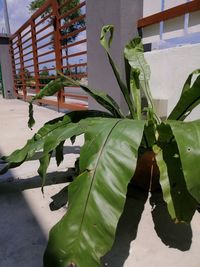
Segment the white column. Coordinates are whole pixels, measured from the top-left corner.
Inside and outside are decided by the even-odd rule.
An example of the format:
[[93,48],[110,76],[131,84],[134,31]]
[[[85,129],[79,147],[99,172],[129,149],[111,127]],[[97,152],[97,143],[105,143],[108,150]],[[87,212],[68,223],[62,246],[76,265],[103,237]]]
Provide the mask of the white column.
[[[89,86],[105,91],[113,97],[120,105],[123,110],[127,109],[117,83],[114,77],[105,52],[101,46],[99,41],[102,25],[111,24],[115,26],[115,32],[111,50],[114,59],[119,68],[120,72],[124,72],[123,48],[125,44],[137,34],[137,20],[142,17],[143,7],[143,1],[139,0],[99,0],[87,0],[87,41],[88,45],[87,49],[88,53],[88,76]],[[99,105],[92,99],[89,99],[89,109],[101,109]]]

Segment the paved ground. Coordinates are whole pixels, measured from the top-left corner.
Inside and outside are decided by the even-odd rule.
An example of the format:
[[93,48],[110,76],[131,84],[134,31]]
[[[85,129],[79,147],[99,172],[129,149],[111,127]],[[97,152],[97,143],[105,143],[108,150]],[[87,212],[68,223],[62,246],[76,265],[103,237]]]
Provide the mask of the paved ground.
[[[52,201],[51,197],[64,187],[64,182],[57,185],[45,187],[45,193],[43,198],[40,187],[40,179],[37,174],[38,160],[34,160],[12,170],[0,177],[0,245],[0,267],[42,267],[42,255],[45,248],[49,230],[65,213],[64,207],[57,211],[50,212],[49,205]],[[27,139],[31,137],[43,124],[46,121],[63,115],[64,114],[35,105],[34,107],[36,123],[32,131],[27,127],[28,111],[28,104],[19,100],[5,100],[0,97],[0,155],[7,155],[15,149],[22,147],[25,143]],[[53,173],[57,169],[55,159],[52,160],[49,169],[50,175],[48,179],[49,183],[56,180],[63,181],[64,173],[68,168],[72,166],[79,153],[79,145],[82,141],[80,137],[73,147],[70,142],[66,142],[65,150],[69,152],[65,164],[61,164],[59,168],[59,177]],[[18,189],[28,188],[32,186],[36,188],[22,192]],[[9,181],[6,185],[3,181]]]
[[[179,267],[199,267],[200,259],[200,229],[199,225],[200,217],[199,213],[196,213],[191,225],[174,225],[170,219],[167,212],[166,207],[158,194],[153,197],[157,200],[157,204],[152,211],[149,199],[136,190],[134,198],[128,200],[125,211],[118,228],[116,241],[113,250],[103,260],[103,266],[114,267]],[[49,230],[61,217],[65,212],[65,208],[55,211],[50,211],[49,206],[51,202],[51,196],[64,187],[63,182],[58,185],[45,187],[45,195],[43,196],[39,187],[40,181],[37,175],[37,169],[38,165],[37,161],[31,161],[1,177],[0,184],[0,267],[42,267],[42,255],[46,245]],[[22,146],[27,138],[30,138],[34,133],[26,127],[28,107],[26,103],[16,100],[4,100],[0,97],[0,154],[8,154],[15,149]],[[33,130],[36,131],[45,121],[60,116],[57,112],[37,106],[35,106],[35,116],[37,123]],[[83,142],[81,137],[72,147],[70,143],[66,143],[66,150],[71,153],[66,157],[65,163],[60,166],[59,170],[62,175],[66,168],[71,167],[79,151],[79,145]],[[56,178],[54,172],[56,170],[55,161],[53,161],[49,169],[50,174],[49,183]],[[26,189],[20,193],[19,188]],[[27,189],[34,185],[35,189]]]

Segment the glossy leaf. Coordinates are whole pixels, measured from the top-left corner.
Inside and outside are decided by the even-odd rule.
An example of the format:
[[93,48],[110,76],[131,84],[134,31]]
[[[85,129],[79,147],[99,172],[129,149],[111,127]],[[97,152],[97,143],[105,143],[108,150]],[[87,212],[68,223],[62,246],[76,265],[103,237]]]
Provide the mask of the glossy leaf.
[[138,148],[140,144],[144,127],[144,121],[136,121],[125,119],[121,120],[117,119],[99,119],[99,121],[95,126],[88,128],[85,137],[85,144],[81,150],[80,161],[80,166],[81,174],[69,185],[69,208],[67,213],[55,227],[51,231],[48,246],[44,258],[44,267],[67,267],[71,266],[86,267],[90,266],[95,267],[100,267],[100,257],[104,255],[112,246],[118,221],[123,209],[126,197],[127,186],[134,173],[136,167]]
[[[197,70],[192,73],[189,76],[184,85],[181,96],[178,102],[170,114],[168,118],[170,120],[179,120],[183,121],[192,111],[194,108],[200,104],[200,70]],[[193,75],[198,75],[198,76],[192,85],[191,84]]]
[[[100,40],[101,45],[103,46],[107,53],[108,58],[114,74],[115,76],[122,93],[129,108],[132,118],[134,118],[134,110],[133,103],[131,102],[129,89],[128,88],[125,84],[121,78],[118,70],[111,56],[110,50],[110,46],[112,42],[114,30],[114,27],[111,25],[107,25],[102,28]],[[107,39],[107,35],[109,35],[108,40]]]
[[190,122],[179,122],[173,121],[169,122],[172,131],[177,143],[180,156],[181,163],[184,176],[188,190],[193,197],[200,203],[200,163],[199,165],[200,159],[200,120]]
[[68,114],[50,121],[45,124],[31,139],[29,139],[24,147],[15,151],[10,155],[6,157],[2,157],[6,164],[7,163],[5,167],[0,171],[0,175],[1,174],[5,173],[8,169],[13,168],[14,168],[21,165],[24,161],[28,160],[33,157],[36,152],[42,149],[47,138],[51,138],[50,137],[54,132],[56,130],[60,128],[64,128],[71,123],[75,123],[79,121],[88,117],[107,117],[111,116],[107,113],[99,111],[95,111],[91,110],[92,111],[74,111]]

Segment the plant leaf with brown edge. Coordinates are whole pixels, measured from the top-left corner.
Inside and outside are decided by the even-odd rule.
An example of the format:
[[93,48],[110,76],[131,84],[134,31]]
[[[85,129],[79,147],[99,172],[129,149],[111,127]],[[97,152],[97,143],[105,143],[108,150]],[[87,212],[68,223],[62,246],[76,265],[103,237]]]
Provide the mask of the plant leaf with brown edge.
[[99,119],[98,123],[88,129],[85,135],[85,144],[81,150],[80,159],[80,169],[81,173],[69,186],[69,207],[67,213],[58,224],[54,226],[50,233],[49,242],[44,257],[44,267],[69,267],[71,265],[80,267],[100,267],[100,259],[112,246],[118,221],[123,209],[126,197],[127,190],[127,186],[133,175],[136,167],[138,150],[141,142],[145,121],[135,121],[127,119],[108,119]]

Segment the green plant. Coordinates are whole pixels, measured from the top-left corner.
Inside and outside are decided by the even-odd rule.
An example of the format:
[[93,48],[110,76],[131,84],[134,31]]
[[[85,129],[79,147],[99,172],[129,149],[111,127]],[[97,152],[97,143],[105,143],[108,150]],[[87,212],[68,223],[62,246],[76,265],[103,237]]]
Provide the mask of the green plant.
[[[68,210],[65,216],[51,229],[48,245],[44,255],[44,267],[55,267],[100,267],[100,259],[112,246],[118,221],[123,211],[127,192],[127,187],[133,177],[141,157],[149,150],[152,155],[149,160],[156,159],[157,164],[151,161],[151,168],[159,168],[161,185],[164,199],[167,204],[170,215],[177,222],[190,222],[200,201],[200,182],[199,177],[200,139],[199,134],[200,120],[189,122],[183,121],[194,108],[200,103],[200,69],[190,74],[184,85],[181,96],[177,104],[167,119],[162,122],[156,113],[148,83],[150,76],[150,70],[143,54],[143,46],[140,38],[135,38],[126,45],[124,52],[126,63],[126,70],[127,84],[123,82],[111,56],[109,48],[111,44],[114,30],[112,25],[103,27],[101,35],[101,44],[105,49],[112,68],[129,109],[129,114],[123,114],[118,105],[110,96],[105,93],[96,91],[60,73],[60,78],[47,84],[42,91],[31,100],[29,111],[29,128],[34,124],[32,102],[45,96],[52,95],[66,85],[78,85],[107,110],[107,112],[89,110],[85,111],[75,111],[54,120],[46,123],[23,148],[14,152],[10,156],[2,158],[8,163],[1,173],[5,172],[10,168],[16,167],[32,157],[39,149],[43,151],[40,161],[39,173],[42,178],[42,189],[45,184],[46,173],[53,151],[55,151],[58,166],[63,159],[63,147],[66,139],[71,137],[72,143],[77,135],[85,134],[85,142],[81,150],[77,175],[68,187]],[[141,97],[146,97],[147,106],[142,108]],[[153,175],[147,189],[152,190],[151,185],[154,178]],[[193,75],[198,75],[193,83]]]

